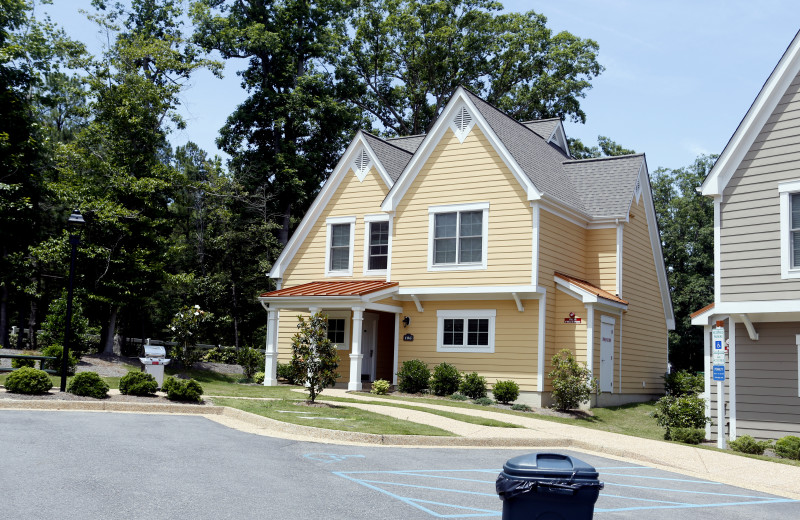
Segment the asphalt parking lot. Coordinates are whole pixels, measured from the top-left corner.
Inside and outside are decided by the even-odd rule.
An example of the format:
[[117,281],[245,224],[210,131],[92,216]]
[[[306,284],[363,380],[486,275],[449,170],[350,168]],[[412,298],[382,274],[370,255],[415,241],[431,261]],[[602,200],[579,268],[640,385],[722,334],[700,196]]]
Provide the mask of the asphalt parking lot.
[[[508,449],[383,448],[297,442],[243,433],[197,416],[0,410],[0,472],[4,517],[21,519],[58,518],[299,518],[322,515],[332,519],[372,518],[405,520],[443,518],[500,518],[502,504],[495,492],[494,482],[505,460],[530,450]],[[800,519],[800,502],[589,454],[561,450],[596,466],[605,485],[595,508],[595,518],[622,519],[705,519],[711,517],[730,519]]]

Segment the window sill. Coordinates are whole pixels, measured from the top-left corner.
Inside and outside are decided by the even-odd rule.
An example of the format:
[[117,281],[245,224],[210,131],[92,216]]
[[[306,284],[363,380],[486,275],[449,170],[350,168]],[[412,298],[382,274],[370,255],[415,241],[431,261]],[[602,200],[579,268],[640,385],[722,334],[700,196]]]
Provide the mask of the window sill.
[[325,273],[325,277],[352,277],[352,271],[328,271]]
[[449,271],[472,270],[486,270],[487,266],[484,264],[435,264],[428,266],[428,271]]
[[437,345],[437,352],[458,353],[478,353],[483,354],[490,353],[494,353],[494,349],[493,346],[482,346],[478,347],[460,346],[447,346]]

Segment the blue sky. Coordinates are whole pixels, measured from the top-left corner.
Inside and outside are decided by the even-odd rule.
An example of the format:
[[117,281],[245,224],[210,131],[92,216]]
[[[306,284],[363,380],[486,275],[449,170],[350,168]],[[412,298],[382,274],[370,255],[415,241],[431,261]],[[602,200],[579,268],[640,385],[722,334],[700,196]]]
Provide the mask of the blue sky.
[[[502,2],[508,11],[535,10],[548,18],[548,26],[556,32],[566,30],[580,37],[594,39],[600,46],[599,60],[607,69],[593,83],[581,105],[587,116],[586,125],[566,122],[567,136],[581,138],[586,144],[595,145],[598,134],[608,136],[627,148],[646,153],[650,171],[660,167],[677,168],[688,165],[701,153],[720,153],[784,51],[800,27],[800,12],[795,1],[681,0],[662,1],[644,0],[563,0],[537,3],[516,0]],[[235,73],[241,63],[233,62],[226,65],[225,79],[219,80],[205,72],[196,75],[183,94],[181,111],[187,122],[187,129],[172,133],[171,140],[175,146],[193,140],[212,155],[218,153],[214,141],[229,114],[246,96]],[[82,41],[96,52],[103,41],[94,27],[78,10],[89,8],[90,0],[55,0],[53,6],[40,6],[73,37]]]

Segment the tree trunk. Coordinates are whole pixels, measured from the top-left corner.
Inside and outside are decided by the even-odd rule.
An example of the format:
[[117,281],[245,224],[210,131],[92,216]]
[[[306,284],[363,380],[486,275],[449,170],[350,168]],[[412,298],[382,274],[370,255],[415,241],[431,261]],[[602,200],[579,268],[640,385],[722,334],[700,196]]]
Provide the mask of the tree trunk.
[[236,284],[234,280],[232,283],[233,315],[234,335],[234,344],[237,351],[239,350],[239,337],[238,324],[239,320],[238,315],[237,294],[236,289]]
[[30,310],[28,320],[28,338],[29,348],[32,350],[37,350],[37,337],[36,331],[38,324],[38,304],[35,297],[30,299]]
[[105,355],[113,355],[114,353],[113,346],[114,348],[114,337],[116,328],[116,324],[118,312],[118,306],[111,306],[110,315],[108,324],[108,328],[105,333],[101,338],[102,353]]
[[288,243],[291,219],[292,205],[288,204],[284,211],[283,218],[282,227],[279,232],[279,241],[283,247]]

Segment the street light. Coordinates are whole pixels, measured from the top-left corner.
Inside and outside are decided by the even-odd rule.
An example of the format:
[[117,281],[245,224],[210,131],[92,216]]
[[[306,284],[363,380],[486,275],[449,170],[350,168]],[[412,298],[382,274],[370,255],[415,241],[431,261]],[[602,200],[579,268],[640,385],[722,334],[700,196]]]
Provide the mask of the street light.
[[69,240],[71,248],[70,270],[69,274],[64,344],[62,348],[61,382],[60,387],[60,392],[65,392],[66,387],[68,360],[69,360],[72,310],[74,274],[77,247],[80,243],[80,233],[85,222],[79,210],[75,209],[68,219],[67,226],[70,233]]

